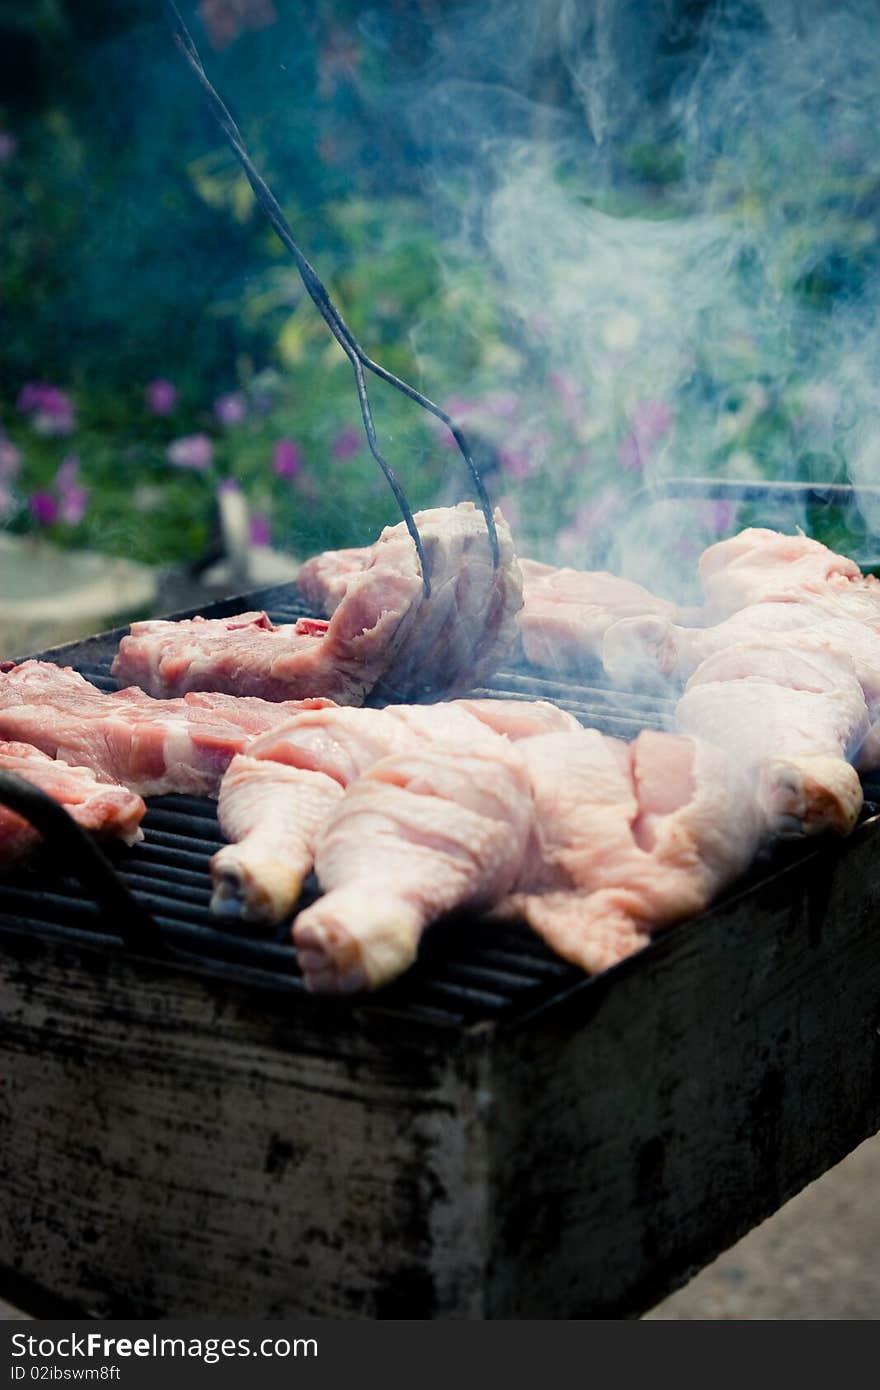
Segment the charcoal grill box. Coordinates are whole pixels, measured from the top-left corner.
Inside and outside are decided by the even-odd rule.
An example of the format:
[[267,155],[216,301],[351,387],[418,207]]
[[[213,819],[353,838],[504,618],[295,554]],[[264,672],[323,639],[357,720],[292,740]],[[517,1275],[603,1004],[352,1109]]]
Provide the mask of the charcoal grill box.
[[[150,808],[148,846],[120,856],[120,868],[187,959],[162,961],[129,949],[72,882],[54,880],[50,866],[3,884],[0,902],[0,1260],[6,1294],[102,1316],[585,1318],[637,1316],[880,1126],[880,820],[872,810],[847,842],[818,845],[761,869],[709,912],[670,930],[639,955],[591,981],[556,960],[522,929],[462,921],[430,936],[417,966],[400,985],[371,999],[338,1003],[310,998],[292,970],[289,945],[223,936],[204,913],[207,855],[217,839],[209,805],[168,797]],[[67,649],[69,659],[99,680],[115,640],[113,635]],[[588,697],[569,688],[556,696],[577,709]],[[520,689],[509,675],[494,693]]]

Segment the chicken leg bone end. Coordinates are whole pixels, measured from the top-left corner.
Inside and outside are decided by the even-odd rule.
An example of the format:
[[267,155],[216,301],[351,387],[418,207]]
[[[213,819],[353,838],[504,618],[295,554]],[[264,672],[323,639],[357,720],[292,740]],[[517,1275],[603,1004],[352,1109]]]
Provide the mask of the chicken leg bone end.
[[[396,897],[375,901],[375,883],[362,892],[354,885],[327,893],[297,917],[292,931],[307,989],[317,993],[341,994],[380,988],[404,972],[415,961],[422,920],[418,911]],[[352,922],[358,923],[356,933],[349,927]]]

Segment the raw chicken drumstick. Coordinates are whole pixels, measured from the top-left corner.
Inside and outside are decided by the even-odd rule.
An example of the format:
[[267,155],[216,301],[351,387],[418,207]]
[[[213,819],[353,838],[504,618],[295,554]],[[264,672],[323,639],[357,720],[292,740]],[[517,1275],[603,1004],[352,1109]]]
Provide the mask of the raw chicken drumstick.
[[524,763],[516,748],[499,738],[465,749],[425,747],[379,761],[348,790],[319,841],[315,867],[325,895],[298,915],[292,932],[307,985],[316,992],[341,993],[377,988],[401,974],[415,959],[419,938],[428,922],[457,907],[485,908],[506,896],[514,884],[527,844],[531,822],[531,802]]
[[753,771],[771,831],[780,835],[816,834],[829,829],[842,835],[852,830],[864,801],[859,777],[850,763],[869,729],[869,712],[853,662],[822,649],[795,651],[758,639],[722,651],[704,661],[692,676],[675,712],[678,728],[722,747],[744,768]]
[[747,779],[718,748],[691,738],[644,730],[630,745],[586,729],[578,736],[561,734],[532,739],[517,746],[526,763],[534,805],[533,845],[515,892],[499,909],[499,916],[522,915],[557,953],[593,974],[614,964],[646,945],[652,932],[705,908],[719,890],[746,870],[767,830]]
[[316,871],[325,895],[297,916],[292,932],[308,986],[318,992],[345,992],[384,985],[413,962],[421,933],[430,921],[455,908],[496,906],[501,916],[523,916],[559,953],[588,971],[601,970],[640,949],[654,930],[699,910],[750,863],[766,827],[747,781],[719,749],[685,737],[645,732],[630,746],[592,730],[536,736],[512,746],[501,740],[468,750],[427,748],[381,760],[353,785],[338,804],[317,848]]
[[342,791],[380,759],[431,741],[454,744],[506,735],[513,740],[548,731],[579,729],[575,718],[547,702],[475,699],[421,706],[388,706],[383,709],[334,708],[300,714],[250,744],[247,755],[235,757],[221,785],[218,812],[223,835],[230,841],[211,861],[214,890],[211,908],[222,915],[235,915],[251,921],[279,921],[293,909],[312,864],[317,840]]

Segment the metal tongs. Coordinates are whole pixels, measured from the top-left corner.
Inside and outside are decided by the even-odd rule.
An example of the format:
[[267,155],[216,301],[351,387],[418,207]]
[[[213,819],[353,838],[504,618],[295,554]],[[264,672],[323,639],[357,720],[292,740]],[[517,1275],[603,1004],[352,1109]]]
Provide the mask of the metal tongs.
[[176,45],[201,86],[213,115],[243,169],[258,202],[282,243],[293,257],[306,290],[352,366],[365,431],[369,447],[392,490],[418,554],[426,599],[431,593],[429,568],[416,523],[399,480],[379,448],[365,378],[365,369],[401,392],[443,422],[450,431],[471,474],[490,538],[494,567],[499,565],[499,544],[491,507],[483,482],[463,433],[447,413],[419,391],[371,359],[364,351],[332,301],[326,288],[294,239],[292,231],[275,197],[250,160],[240,132],[228,109],[208,79],[196,46],[173,0],[166,0]]
[[58,867],[77,878],[86,890],[94,896],[104,916],[129,947],[155,957],[181,956],[166,943],[155,920],[139,902],[96,842],[74,819],[65,808],[44,791],[17,774],[0,771],[0,806],[7,808],[29,822],[51,847]]

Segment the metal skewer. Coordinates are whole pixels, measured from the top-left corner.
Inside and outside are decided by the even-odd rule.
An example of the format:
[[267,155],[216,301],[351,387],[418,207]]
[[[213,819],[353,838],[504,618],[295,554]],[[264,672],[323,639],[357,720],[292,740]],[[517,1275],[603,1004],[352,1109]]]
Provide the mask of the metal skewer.
[[499,544],[491,506],[483,482],[463,433],[447,413],[415,388],[372,360],[365,352],[333,303],[325,286],[296,243],[291,229],[275,197],[250,160],[240,132],[228,109],[208,79],[196,46],[173,0],[166,0],[176,44],[201,86],[213,115],[242,167],[258,202],[282,243],[293,257],[305,287],[327,325],[347,356],[352,367],[368,445],[392,490],[418,554],[426,597],[430,596],[430,577],[426,557],[413,515],[397,476],[379,449],[364,373],[365,369],[404,394],[443,422],[450,431],[470,471],[490,538],[494,567],[499,565]]

